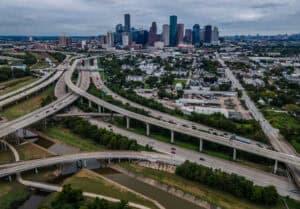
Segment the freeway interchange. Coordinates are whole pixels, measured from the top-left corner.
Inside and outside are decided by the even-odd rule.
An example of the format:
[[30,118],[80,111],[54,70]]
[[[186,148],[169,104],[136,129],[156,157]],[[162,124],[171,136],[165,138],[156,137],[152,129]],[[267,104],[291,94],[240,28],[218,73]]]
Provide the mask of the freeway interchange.
[[[78,81],[76,85],[72,83],[72,75],[78,67],[82,60],[96,59],[95,57],[87,58],[74,57],[75,60],[71,66],[65,64],[62,68],[67,70],[60,70],[50,76],[47,83],[59,80],[56,86],[55,94],[58,98],[56,101],[29,114],[12,121],[0,125],[0,137],[2,138],[17,131],[19,129],[25,128],[39,121],[41,121],[59,112],[69,106],[81,97],[85,98],[91,103],[98,105],[98,107],[103,107],[121,115],[127,117],[128,127],[130,126],[130,119],[135,119],[144,122],[149,127],[150,125],[157,126],[170,130],[171,136],[171,140],[175,132],[182,133],[199,139],[199,144],[202,144],[202,139],[233,148],[234,152],[241,150],[272,159],[276,161],[283,162],[298,167],[300,166],[300,158],[296,155],[275,151],[260,147],[255,144],[247,144],[242,142],[231,140],[222,136],[212,134],[207,132],[208,127],[197,124],[158,112],[126,100],[126,99],[113,95],[115,98],[123,100],[131,104],[149,111],[151,117],[144,116],[121,108],[106,102],[86,92],[90,83],[90,77],[97,86],[107,92],[113,94],[110,90],[106,88],[99,77],[99,73],[89,71],[90,66],[86,66],[86,70],[80,71]],[[176,160],[172,157],[164,155],[155,155],[155,157],[150,154],[125,152],[127,154],[122,156],[123,153],[94,153],[76,154],[68,156],[63,156],[29,162],[18,162],[7,166],[8,168],[0,170],[0,177],[9,175],[38,167],[46,166],[59,163],[64,161],[69,162],[78,160],[94,158],[98,159],[103,158],[130,158],[130,156],[135,159],[157,161],[163,161],[168,163],[177,164],[189,158],[185,156]],[[21,92],[27,92],[37,91],[45,86],[40,83],[26,88]],[[294,188],[288,184],[286,191]],[[277,184],[273,181],[267,181],[271,184]],[[276,176],[272,174],[266,174],[274,177]],[[291,194],[285,193],[281,190],[281,194]],[[12,98],[9,96],[3,100]],[[202,146],[198,148],[202,152]],[[235,172],[239,174],[238,170],[230,172]],[[66,91],[66,86],[69,90],[69,92]],[[13,94],[13,97],[19,94]]]

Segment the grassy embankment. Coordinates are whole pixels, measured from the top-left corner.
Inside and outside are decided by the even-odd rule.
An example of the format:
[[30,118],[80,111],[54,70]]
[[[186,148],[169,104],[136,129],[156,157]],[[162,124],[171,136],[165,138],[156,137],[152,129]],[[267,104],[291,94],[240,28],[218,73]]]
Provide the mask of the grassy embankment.
[[[73,188],[77,189],[81,189],[82,191],[87,192],[94,193],[102,195],[116,198],[140,204],[156,209],[157,207],[151,202],[141,197],[140,197],[133,193],[117,186],[107,181],[99,176],[99,174],[93,172],[88,170],[81,170],[76,174],[64,180],[63,185],[70,184]],[[50,206],[56,194],[52,194],[44,201],[43,205],[46,206]],[[50,208],[52,207],[47,207]]]
[[80,136],[76,134],[72,133],[72,131],[61,126],[52,126],[43,131],[43,133],[48,136],[64,143],[78,148],[83,151],[101,151],[106,149],[92,140],[87,138],[83,138]]
[[4,95],[10,92],[14,91],[27,85],[37,80],[38,79],[30,76],[27,77],[21,78],[20,78],[12,80],[5,82],[1,82],[0,85],[0,89],[4,89],[0,91],[0,96]]
[[300,135],[294,132],[298,132],[294,130],[300,130],[300,119],[298,119],[294,117],[287,113],[282,112],[268,111],[264,111],[264,114],[266,118],[271,124],[274,127],[279,129],[281,133],[286,133],[290,132],[289,136],[285,138],[287,138],[287,139],[298,153],[300,153]]
[[1,116],[4,117],[9,120],[12,120],[27,114],[35,110],[40,108],[41,106],[42,101],[46,99],[49,96],[53,96],[54,88],[51,86],[50,86],[37,95],[34,95],[25,100],[23,100],[17,103],[18,104],[13,104],[7,107],[1,112]]
[[[262,206],[255,204],[243,199],[238,198],[234,196],[218,190],[209,188],[209,187],[190,181],[173,174],[162,171],[155,170],[150,168],[145,168],[137,165],[126,163],[122,163],[121,166],[134,173],[147,177],[176,188],[193,195],[212,204],[214,204],[226,209],[281,209],[285,208],[283,201],[278,202],[276,206],[271,207],[267,206]],[[300,207],[300,202],[295,201],[287,198],[281,198],[288,204],[289,208],[295,209]]]

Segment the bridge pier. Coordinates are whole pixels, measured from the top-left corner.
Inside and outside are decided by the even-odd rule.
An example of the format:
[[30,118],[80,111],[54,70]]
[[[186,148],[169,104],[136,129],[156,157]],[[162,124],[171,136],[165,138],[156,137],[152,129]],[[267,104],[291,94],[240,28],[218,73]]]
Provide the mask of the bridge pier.
[[150,134],[150,124],[147,123],[146,126],[146,135],[149,136]]
[[203,139],[199,139],[199,152],[202,152],[203,150]]
[[80,98],[80,103],[83,104],[83,97]]
[[100,106],[98,106],[98,112],[101,113],[102,113],[102,107]]
[[275,163],[273,173],[276,174],[278,169],[278,160],[275,160]]
[[90,100],[88,101],[89,107],[90,109],[92,106],[92,104]]
[[7,181],[12,182],[12,178],[9,174],[8,179],[9,180]]
[[128,117],[126,117],[126,128],[129,129],[130,127],[130,118]]
[[174,132],[175,131],[171,130],[171,143],[174,144]]
[[46,117],[43,121],[44,128],[46,129],[47,127],[47,121]]
[[87,168],[87,162],[88,161],[84,160],[82,162],[84,168]]
[[38,168],[36,168],[34,170],[36,175],[37,173],[38,175]]
[[233,160],[236,161],[236,157],[237,153],[236,154],[236,149],[234,147],[233,152]]

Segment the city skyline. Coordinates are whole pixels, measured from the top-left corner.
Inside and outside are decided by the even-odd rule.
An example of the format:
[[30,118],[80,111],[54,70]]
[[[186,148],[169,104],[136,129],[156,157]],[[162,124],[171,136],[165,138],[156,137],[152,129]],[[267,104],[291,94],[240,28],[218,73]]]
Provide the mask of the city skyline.
[[122,22],[122,15],[127,13],[131,14],[131,24],[138,28],[148,29],[151,23],[155,21],[159,27],[157,32],[161,32],[161,26],[169,21],[168,19],[170,15],[178,15],[178,23],[184,23],[186,28],[191,28],[194,24],[198,23],[201,27],[208,24],[217,25],[222,33],[222,35],[247,34],[268,34],[300,33],[299,24],[297,24],[297,19],[300,15],[300,3],[294,0],[276,1],[267,0],[262,3],[258,1],[240,2],[236,0],[216,0],[208,2],[200,0],[194,0],[184,1],[178,0],[171,2],[159,2],[155,0],[150,2],[131,0],[125,2],[101,0],[102,1],[86,0],[81,0],[73,1],[69,0],[53,1],[47,0],[43,1],[29,0],[25,3],[20,0],[12,0],[8,2],[2,2],[0,6],[0,11],[3,16],[0,21],[0,35],[7,35],[96,35],[103,34],[107,31],[113,30],[115,25]]

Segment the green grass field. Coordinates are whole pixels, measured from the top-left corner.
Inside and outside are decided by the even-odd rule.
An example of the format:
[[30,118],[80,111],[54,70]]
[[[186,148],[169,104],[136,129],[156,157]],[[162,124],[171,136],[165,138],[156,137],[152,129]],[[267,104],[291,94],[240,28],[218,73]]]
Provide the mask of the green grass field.
[[[107,181],[99,176],[99,174],[93,172],[85,169],[83,169],[76,174],[64,180],[63,185],[70,184],[73,188],[80,189],[85,192],[95,193],[98,194],[128,201],[144,205],[154,209],[158,208],[151,202],[131,192],[117,186]],[[44,206],[51,205],[51,200],[52,202],[56,194],[51,194],[43,204]]]
[[43,131],[44,134],[50,137],[58,140],[70,145],[78,148],[82,150],[83,151],[100,151],[105,149],[104,147],[96,143],[90,139],[84,138],[81,137],[73,133],[68,129],[65,128],[61,126],[52,126]]
[[1,91],[0,92],[0,96],[16,90],[25,86],[37,80],[38,79],[30,76],[27,77],[21,78],[20,78],[5,82],[2,82],[0,83],[0,87],[4,87],[6,88]]
[[52,87],[48,87],[48,88],[37,95],[32,96],[25,100],[21,101],[16,104],[13,104],[4,109],[1,113],[1,116],[7,118],[5,119],[11,120],[15,119],[19,117],[27,114],[41,107],[41,102],[48,96],[52,96],[54,91],[53,89],[55,89]]
[[[292,116],[287,113],[276,112],[270,111],[264,111],[264,114],[267,119],[271,124],[271,125],[280,130],[287,130],[291,129],[300,130],[300,120]],[[300,152],[300,137],[299,133],[298,135],[293,134],[289,139],[287,139],[299,154]]]
[[[126,163],[122,163],[121,166],[134,173],[139,174],[145,177],[150,178],[173,187],[180,189],[185,192],[193,195],[212,204],[218,205],[222,208],[227,209],[284,209],[285,207],[281,200],[275,207],[262,206],[255,204],[243,199],[240,199],[234,196],[208,187],[185,179],[174,174],[169,173],[148,168],[141,167],[137,165],[133,164]],[[283,198],[287,203],[291,209],[300,208],[300,203],[293,200]]]
[[1,209],[5,209],[18,208],[19,204],[20,203],[27,199],[29,197],[30,193],[26,188],[26,187],[16,182],[10,182],[12,183],[1,181],[0,184],[0,207]]

